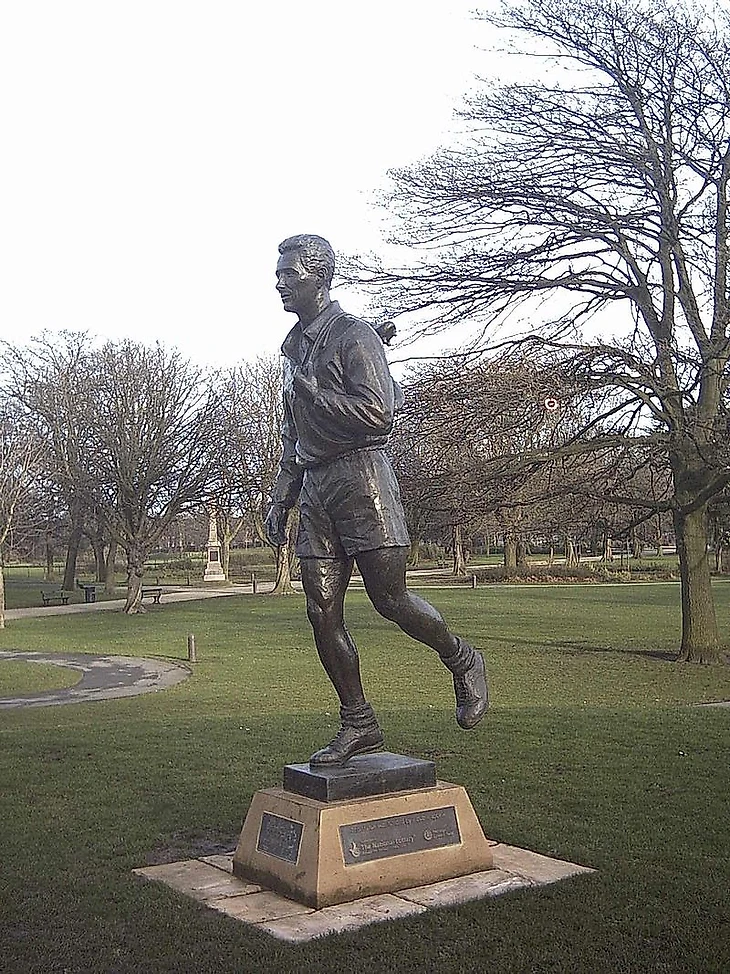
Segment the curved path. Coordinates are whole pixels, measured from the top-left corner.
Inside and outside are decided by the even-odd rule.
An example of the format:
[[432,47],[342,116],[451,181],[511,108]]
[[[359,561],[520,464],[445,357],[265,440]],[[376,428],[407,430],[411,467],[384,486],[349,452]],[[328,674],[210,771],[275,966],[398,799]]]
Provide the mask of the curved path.
[[0,699],[0,710],[13,708],[58,705],[137,695],[171,687],[190,676],[191,670],[183,664],[161,659],[83,654],[1,651],[0,662],[8,659],[64,666],[79,670],[82,674],[80,681],[72,687],[42,692],[32,696]]

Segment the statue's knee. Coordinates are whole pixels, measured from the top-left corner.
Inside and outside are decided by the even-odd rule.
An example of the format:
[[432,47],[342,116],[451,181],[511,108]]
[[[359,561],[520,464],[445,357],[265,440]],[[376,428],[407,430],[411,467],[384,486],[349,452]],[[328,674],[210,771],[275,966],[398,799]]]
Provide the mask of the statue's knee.
[[397,621],[401,613],[401,605],[400,600],[387,593],[379,593],[372,598],[373,604],[377,611],[385,618],[391,621]]
[[306,608],[308,618],[310,623],[314,629],[318,629],[330,625],[335,616],[333,606],[321,601],[312,600],[308,600]]
[[323,618],[323,608],[317,603],[308,599],[306,607],[307,616],[311,625],[315,627],[320,624]]

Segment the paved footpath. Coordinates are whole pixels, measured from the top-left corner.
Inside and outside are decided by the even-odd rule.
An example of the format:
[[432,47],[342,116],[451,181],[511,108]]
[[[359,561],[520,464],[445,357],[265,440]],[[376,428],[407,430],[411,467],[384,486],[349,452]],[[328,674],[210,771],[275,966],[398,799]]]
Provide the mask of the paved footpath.
[[[125,599],[101,600],[93,603],[78,603],[67,605],[57,605],[6,610],[5,617],[8,621],[25,618],[86,613],[92,612],[120,610],[125,606]],[[205,599],[227,597],[251,593],[251,585],[233,586],[223,589],[163,589],[161,606],[175,602],[197,601]],[[266,592],[266,583],[260,583],[259,591]],[[146,602],[144,608],[151,608],[153,604]]]
[[57,705],[103,700],[152,692],[173,686],[190,676],[191,670],[184,664],[162,659],[138,658],[118,656],[105,656],[89,654],[25,652],[12,650],[0,652],[0,660],[13,660],[34,663],[48,664],[72,668],[81,671],[81,680],[71,687],[47,691],[31,696],[0,699],[0,710]]

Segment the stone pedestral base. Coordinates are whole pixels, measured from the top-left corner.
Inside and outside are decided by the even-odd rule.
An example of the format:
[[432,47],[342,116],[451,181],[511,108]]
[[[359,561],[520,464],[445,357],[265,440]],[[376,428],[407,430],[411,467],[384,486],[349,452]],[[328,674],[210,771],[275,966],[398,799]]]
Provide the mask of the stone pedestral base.
[[[365,896],[419,886],[493,868],[492,853],[464,788],[447,782],[437,782],[431,787],[327,802],[278,788],[260,790],[253,798],[233,860],[233,875],[259,884],[315,909],[359,899]],[[382,755],[383,760],[401,757],[396,755]]]

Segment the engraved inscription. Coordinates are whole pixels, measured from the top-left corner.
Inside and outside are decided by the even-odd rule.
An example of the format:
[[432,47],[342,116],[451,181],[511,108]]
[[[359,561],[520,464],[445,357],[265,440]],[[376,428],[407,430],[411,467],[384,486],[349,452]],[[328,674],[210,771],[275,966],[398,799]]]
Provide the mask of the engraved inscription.
[[349,865],[415,852],[459,844],[461,840],[454,805],[412,813],[340,826],[340,838],[344,864]]
[[298,859],[303,829],[303,824],[289,819],[264,812],[262,818],[257,843],[257,850],[281,860],[296,864]]

